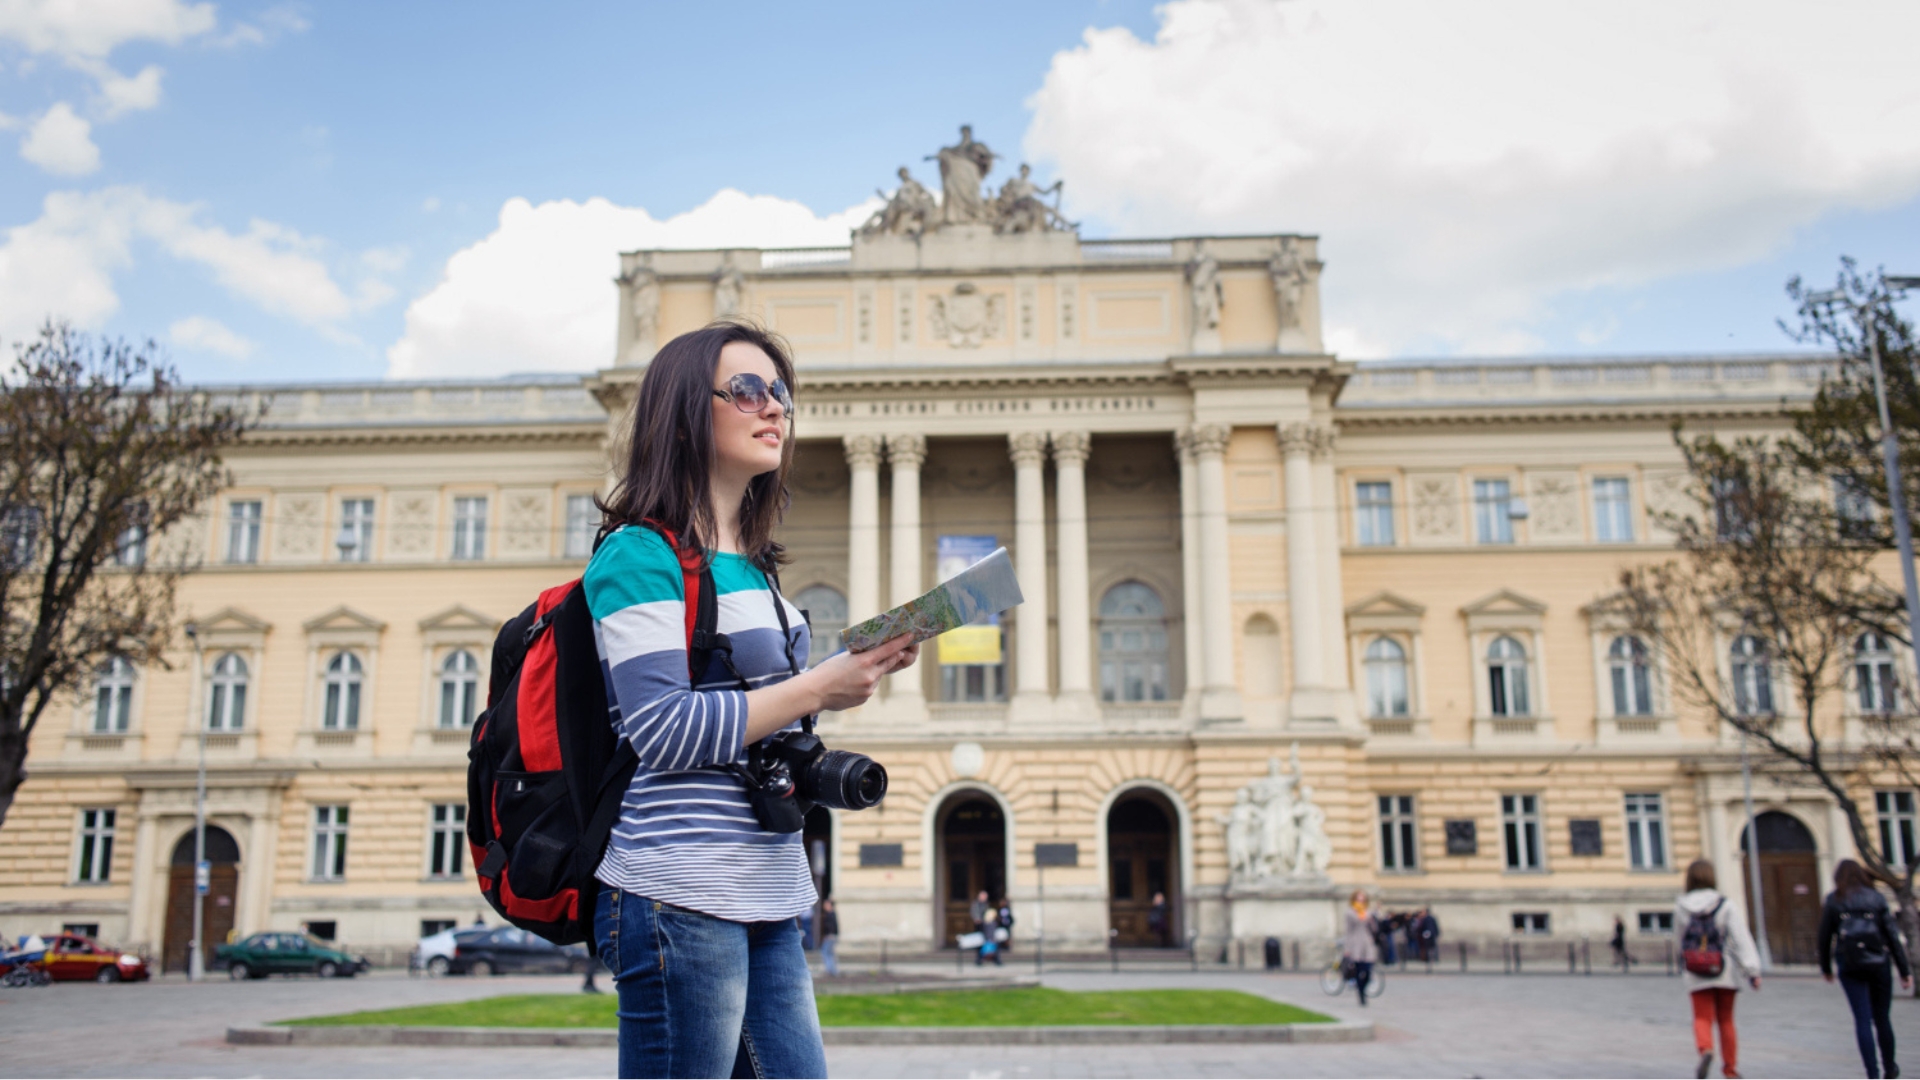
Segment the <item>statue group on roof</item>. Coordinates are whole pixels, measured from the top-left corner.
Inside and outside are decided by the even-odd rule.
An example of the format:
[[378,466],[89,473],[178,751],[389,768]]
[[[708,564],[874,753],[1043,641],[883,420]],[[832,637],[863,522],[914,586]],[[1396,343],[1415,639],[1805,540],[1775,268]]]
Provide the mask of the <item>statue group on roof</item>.
[[916,238],[949,225],[985,224],[1002,234],[1074,230],[1078,226],[1062,217],[1058,206],[1062,181],[1042,188],[1032,180],[1030,166],[1023,163],[995,195],[983,185],[997,155],[973,137],[970,125],[962,125],[958,142],[928,156],[940,169],[942,191],[938,199],[903,166],[897,171],[900,183],[892,195],[879,193],[886,202],[857,231],[860,236],[900,235]]

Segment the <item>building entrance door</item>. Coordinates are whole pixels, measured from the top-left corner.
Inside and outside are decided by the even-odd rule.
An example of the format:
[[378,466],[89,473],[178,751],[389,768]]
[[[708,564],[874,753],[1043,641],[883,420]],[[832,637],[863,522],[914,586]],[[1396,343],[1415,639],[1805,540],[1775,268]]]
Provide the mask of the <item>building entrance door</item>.
[[[1128,793],[1114,803],[1107,817],[1110,922],[1116,944],[1127,947],[1170,947],[1181,940],[1178,914],[1180,907],[1177,840],[1173,815],[1163,796],[1155,792],[1142,790]],[[1161,896],[1163,903],[1158,920],[1153,916],[1155,895]]]
[[[205,853],[211,867],[210,890],[203,903],[204,959],[210,963],[214,946],[224,943],[235,925],[240,855],[236,841],[226,829],[210,824],[206,826]],[[190,829],[175,846],[171,859],[162,971],[188,971],[188,950],[193,928],[194,864],[195,844],[194,834]]]
[[950,798],[940,817],[940,848],[944,856],[939,867],[941,907],[940,948],[954,947],[956,937],[974,931],[970,905],[982,890],[987,893],[990,901],[997,904],[1006,891],[1005,824],[1000,808],[992,799],[971,793],[960,793]]
[[[1817,964],[1817,938],[1822,902],[1818,873],[1817,843],[1809,830],[1795,816],[1770,810],[1755,817],[1758,834],[1760,884],[1766,924],[1766,938],[1774,963]],[[1750,871],[1745,871],[1742,883],[1751,919],[1753,909]],[[1740,844],[1746,870],[1747,837],[1743,829]]]

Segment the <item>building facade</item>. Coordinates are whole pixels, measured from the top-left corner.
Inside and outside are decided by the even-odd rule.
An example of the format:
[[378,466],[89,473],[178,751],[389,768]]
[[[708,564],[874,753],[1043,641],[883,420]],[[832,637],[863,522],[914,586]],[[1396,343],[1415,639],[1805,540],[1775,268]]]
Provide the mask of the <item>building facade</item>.
[[[484,696],[492,634],[543,588],[581,572],[634,388],[656,346],[717,317],[752,316],[787,338],[798,357],[797,450],[783,580],[826,651],[840,628],[921,593],[973,552],[1007,546],[1028,599],[993,628],[937,644],[863,709],[822,718],[827,741],[883,760],[893,785],[881,809],[816,817],[808,837],[849,947],[949,948],[977,890],[1010,896],[1029,932],[1068,947],[1329,937],[1345,890],[1365,886],[1394,910],[1429,903],[1452,938],[1605,935],[1620,914],[1634,931],[1664,934],[1685,862],[1709,857],[1732,892],[1743,873],[1738,745],[1668,700],[1657,658],[1598,609],[1626,567],[1670,551],[1657,514],[1685,507],[1672,423],[1730,434],[1778,430],[1782,403],[1812,393],[1819,364],[1780,356],[1346,363],[1322,349],[1316,238],[1271,235],[1084,242],[1017,186],[950,219],[907,189],[842,249],[629,252],[622,256],[616,363],[590,375],[494,381],[213,388],[268,409],[266,422],[229,458],[235,479],[203,520],[155,543],[191,545],[206,561],[180,592],[195,629],[160,670],[108,665],[93,692],[40,724],[25,785],[0,836],[0,933],[80,927],[182,963],[189,923],[195,772],[204,741],[213,878],[208,937],[304,925],[376,952],[483,911],[464,844],[466,732]],[[1795,927],[1850,840],[1838,811],[1820,793],[1764,773],[1755,787],[1767,903]],[[1889,791],[1878,801],[1891,836],[1912,836],[1913,793]],[[1147,928],[1153,894],[1169,898],[1166,936]],[[1783,928],[1775,954],[1807,944]],[[1769,671],[1739,670],[1784,696]]]

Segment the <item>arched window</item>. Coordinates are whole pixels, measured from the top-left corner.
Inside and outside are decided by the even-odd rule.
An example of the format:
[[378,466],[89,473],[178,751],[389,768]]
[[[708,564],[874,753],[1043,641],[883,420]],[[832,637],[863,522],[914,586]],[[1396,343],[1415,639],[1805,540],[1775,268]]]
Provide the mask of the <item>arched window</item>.
[[1613,639],[1608,650],[1608,657],[1614,716],[1649,716],[1653,712],[1650,668],[1647,648],[1639,638],[1631,635],[1622,635]]
[[92,731],[110,735],[129,731],[134,683],[134,667],[126,657],[115,656],[99,669],[96,678],[96,698]]
[[1391,638],[1378,637],[1366,647],[1363,660],[1365,671],[1369,716],[1376,718],[1404,717],[1410,714],[1408,667],[1404,648]]
[[324,704],[322,718],[322,728],[326,730],[357,730],[359,721],[363,673],[361,662],[353,653],[343,651],[335,654],[326,667]]
[[841,649],[841,633],[846,629],[848,618],[848,607],[845,595],[830,586],[817,584],[801,590],[792,599],[795,605],[807,613],[811,630],[811,643],[805,666],[810,668]]
[[1135,580],[1114,585],[1102,598],[1099,611],[1100,664],[1102,700],[1110,702],[1166,701],[1168,690],[1168,655],[1163,603],[1154,589]]
[[1523,646],[1511,636],[1501,636],[1493,641],[1487,653],[1490,714],[1496,716],[1521,717],[1531,715],[1527,655]]
[[1743,635],[1734,641],[1730,650],[1731,658],[1730,672],[1733,685],[1733,704],[1735,714],[1743,716],[1768,716],[1774,713],[1772,678],[1769,651],[1759,639],[1751,635]]
[[1899,699],[1893,652],[1886,638],[1878,633],[1868,632],[1856,639],[1854,669],[1860,712],[1872,714],[1890,714],[1898,710]]
[[444,730],[471,727],[479,708],[479,689],[478,664],[471,652],[461,649],[450,653],[442,663],[440,682],[440,702],[438,726]]
[[207,716],[207,730],[211,732],[240,731],[244,724],[249,676],[248,666],[240,653],[228,652],[219,657],[214,666],[209,684],[209,706]]

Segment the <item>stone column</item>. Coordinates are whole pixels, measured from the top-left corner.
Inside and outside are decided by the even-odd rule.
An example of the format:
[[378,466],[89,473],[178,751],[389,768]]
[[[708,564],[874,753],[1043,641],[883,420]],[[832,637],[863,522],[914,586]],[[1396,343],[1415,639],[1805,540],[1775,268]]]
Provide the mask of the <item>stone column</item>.
[[878,469],[882,439],[872,435],[847,435],[843,442],[850,475],[848,606],[850,625],[881,613],[880,588]]
[[1097,719],[1099,710],[1092,690],[1091,611],[1088,535],[1085,484],[1085,463],[1090,451],[1090,434],[1078,431],[1053,433],[1051,437],[1056,473],[1056,525],[1057,531],[1059,692],[1057,710],[1062,717]]
[[1048,603],[1046,563],[1046,530],[1043,470],[1047,440],[1040,432],[1020,432],[1009,435],[1009,451],[1016,471],[1015,564],[1025,602],[1014,611],[1017,642],[1014,692],[1010,716],[1022,720],[1047,720],[1052,713],[1049,692]]
[[1236,721],[1245,718],[1233,671],[1235,657],[1229,544],[1223,457],[1232,432],[1228,425],[1210,424],[1193,427],[1189,437],[1196,461],[1198,508],[1199,558],[1201,570],[1204,671],[1199,717],[1201,721]]
[[[926,439],[920,434],[893,434],[886,437],[886,450],[891,473],[891,607],[913,600],[924,591],[922,581],[923,554],[921,520],[920,471],[926,455]],[[926,712],[922,681],[925,668],[918,664],[912,669],[887,677],[888,712],[892,718],[908,720],[924,719]]]
[[1174,442],[1179,464],[1180,485],[1184,668],[1183,718],[1190,720],[1198,717],[1201,689],[1205,680],[1203,639],[1204,627],[1198,516],[1197,463],[1190,431],[1184,430],[1175,433]]
[[1291,720],[1332,719],[1318,715],[1317,705],[1326,683],[1319,573],[1313,506],[1314,492],[1312,458],[1328,442],[1328,431],[1312,423],[1292,423],[1279,426],[1278,435],[1284,461],[1289,625],[1293,671]]

